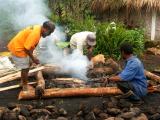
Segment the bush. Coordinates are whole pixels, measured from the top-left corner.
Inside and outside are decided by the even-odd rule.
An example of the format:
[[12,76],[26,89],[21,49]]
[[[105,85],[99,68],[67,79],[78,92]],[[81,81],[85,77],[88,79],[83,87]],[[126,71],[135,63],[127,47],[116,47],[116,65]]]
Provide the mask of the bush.
[[70,39],[70,37],[74,34],[78,32],[85,31],[89,31],[96,32],[96,38],[97,43],[95,48],[94,51],[94,55],[101,54],[112,57],[116,59],[119,59],[120,57],[120,52],[119,48],[121,44],[127,41],[128,42],[133,45],[135,54],[140,55],[141,55],[144,49],[144,34],[143,30],[137,29],[131,30],[127,30],[123,25],[123,24],[118,23],[116,26],[116,30],[114,31],[107,32],[107,29],[109,25],[109,23],[107,22],[102,23],[95,21],[93,17],[87,16],[85,20],[80,21],[73,19],[68,18],[68,20],[66,20],[65,26],[67,29],[68,38]]
[[120,52],[119,48],[122,43],[127,42],[128,42],[133,45],[134,49],[134,53],[138,55],[141,55],[144,49],[144,38],[143,31],[141,30],[136,29],[134,30],[128,30],[124,28],[121,24],[117,25],[117,27],[115,31],[111,33],[107,33],[106,30],[108,26],[107,22],[97,27],[97,45],[94,51],[94,54],[98,54],[101,53],[117,59],[121,58],[120,57]]

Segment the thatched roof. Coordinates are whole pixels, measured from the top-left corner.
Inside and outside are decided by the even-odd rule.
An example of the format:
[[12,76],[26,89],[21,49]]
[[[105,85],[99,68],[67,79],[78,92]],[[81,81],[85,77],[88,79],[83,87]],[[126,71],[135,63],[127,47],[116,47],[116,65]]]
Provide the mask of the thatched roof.
[[109,9],[113,10],[114,9],[118,9],[122,7],[134,8],[140,10],[140,9],[145,7],[146,8],[148,9],[146,10],[151,10],[153,9],[160,10],[160,0],[94,0],[92,1],[92,5],[91,7],[94,12],[99,11],[99,12],[103,12]]

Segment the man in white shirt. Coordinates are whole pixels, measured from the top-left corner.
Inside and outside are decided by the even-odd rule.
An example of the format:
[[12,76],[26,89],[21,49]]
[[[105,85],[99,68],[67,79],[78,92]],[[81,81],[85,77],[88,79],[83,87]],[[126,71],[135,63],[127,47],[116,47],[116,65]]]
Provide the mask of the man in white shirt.
[[86,31],[82,32],[81,32],[73,34],[70,41],[70,46],[72,50],[78,49],[81,53],[82,55],[83,53],[84,48],[88,49],[87,50],[87,55],[90,60],[92,56],[93,47],[96,45],[96,36],[94,32]]

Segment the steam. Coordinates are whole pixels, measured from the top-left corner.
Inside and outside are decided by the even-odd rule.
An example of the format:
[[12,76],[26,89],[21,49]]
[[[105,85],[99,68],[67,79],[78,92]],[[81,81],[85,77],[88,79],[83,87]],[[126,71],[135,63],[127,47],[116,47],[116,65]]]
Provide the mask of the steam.
[[[46,3],[47,3],[47,0],[0,0],[0,43],[5,41],[8,40],[8,41],[20,30],[26,27],[27,26],[38,24],[42,24],[44,21],[48,20],[47,16],[49,16],[50,12],[48,7]],[[39,54],[39,58],[42,64],[43,63],[56,64],[61,67],[61,71],[62,73],[66,73],[72,75],[73,77],[77,77],[83,79],[87,79],[86,75],[87,71],[87,67],[89,63],[89,62],[86,56],[81,55],[76,51],[73,52],[73,54],[64,57],[62,49],[57,48],[55,44],[56,41],[65,41],[65,35],[63,31],[63,28],[59,26],[56,26],[56,30],[55,31],[51,36],[46,38],[47,39],[41,39],[40,42],[39,47],[37,48],[41,54]]]
[[61,68],[60,73],[64,73],[72,76],[73,77],[79,78],[85,80],[87,80],[86,73],[87,75],[87,68],[90,63],[87,57],[83,55],[77,50],[73,51],[73,53],[66,56],[63,55],[63,50],[59,48],[55,45],[55,42],[60,41],[60,40],[63,41],[65,40],[65,35],[62,31],[62,29],[60,29],[57,25],[55,32],[50,36],[45,39],[41,39],[41,40],[37,49],[38,49],[39,53],[38,58],[39,58],[41,63],[43,64],[47,63],[48,64],[52,64],[57,65]]
[[47,20],[47,17],[49,14],[50,13],[48,8],[46,4],[47,2],[47,0],[4,0],[0,0],[0,36],[0,40],[6,40],[11,38],[11,36],[12,38],[15,31],[15,33],[19,30],[29,25],[40,24]]

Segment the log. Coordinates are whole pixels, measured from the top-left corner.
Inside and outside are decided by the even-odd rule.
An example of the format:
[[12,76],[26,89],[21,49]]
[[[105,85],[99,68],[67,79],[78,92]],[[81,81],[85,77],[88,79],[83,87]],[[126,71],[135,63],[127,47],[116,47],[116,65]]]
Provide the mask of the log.
[[149,54],[154,55],[160,55],[160,49],[156,48],[151,47],[153,48],[148,48],[146,52]]
[[45,86],[45,81],[42,74],[42,71],[38,71],[36,75],[37,83],[36,90],[35,88],[36,97],[37,95],[40,99],[43,94],[44,94]]
[[80,84],[84,84],[86,83],[82,80],[75,78],[55,78],[57,79],[52,79],[53,82],[58,83],[67,83]]
[[[44,94],[42,97],[43,98],[47,98],[62,97],[67,97],[82,96],[97,96],[112,95],[121,94],[122,92],[116,87],[102,87],[100,88],[62,88],[64,89],[59,88],[45,89]],[[18,97],[18,100],[33,99],[37,99],[37,96],[35,95],[35,91],[25,92],[21,91]]]
[[93,62],[93,66],[99,63],[105,63],[105,58],[103,54],[99,54],[97,55],[92,58],[91,59],[92,64]]
[[148,79],[149,77],[149,79],[157,82],[160,83],[160,76],[154,74],[146,70],[145,69],[145,74]]
[[[17,72],[17,73],[10,74],[6,76],[0,78],[0,84],[3,83],[15,80],[20,78],[21,76],[21,72]],[[43,66],[36,68],[29,71],[29,76],[33,76],[35,72],[45,69],[45,67]]]
[[[18,84],[16,85],[5,87],[0,88],[0,92],[1,92],[14,89],[19,88],[20,88],[20,85]],[[28,84],[32,85],[37,83],[35,82],[31,82],[29,83]]]
[[[50,98],[63,97],[67,97],[84,96],[100,96],[111,95],[115,95],[122,94],[121,90],[116,87],[101,87],[99,88],[62,88],[64,89],[60,88],[45,89],[44,94],[42,97],[43,98]],[[37,96],[35,95],[35,91],[25,92],[22,91],[19,93],[18,100],[37,99]],[[158,88],[157,90],[157,86],[152,86],[148,88],[148,92],[150,93],[155,92],[160,92]]]

